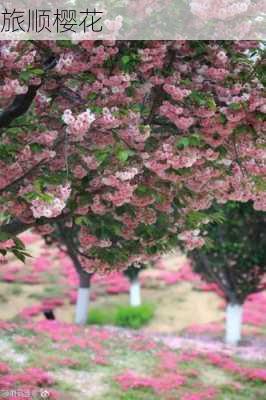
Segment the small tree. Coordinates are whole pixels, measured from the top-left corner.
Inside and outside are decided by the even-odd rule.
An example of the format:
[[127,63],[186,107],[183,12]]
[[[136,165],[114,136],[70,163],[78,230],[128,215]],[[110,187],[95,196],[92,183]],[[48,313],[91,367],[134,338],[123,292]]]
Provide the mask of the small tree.
[[130,264],[129,268],[124,271],[124,275],[126,275],[130,282],[130,304],[132,307],[136,307],[141,305],[141,285],[139,279],[139,275],[140,271],[144,269],[145,265],[141,263],[135,263],[131,265]]
[[206,230],[210,240],[209,245],[205,246],[200,249],[191,252],[194,263],[194,268],[207,282],[215,282],[222,291],[227,302],[226,317],[226,330],[225,341],[229,344],[237,344],[241,338],[242,311],[244,302],[249,295],[263,290],[263,276],[266,271],[266,216],[264,212],[255,211],[250,203],[238,203],[230,202],[222,210],[224,219],[223,223],[216,223],[208,225]]

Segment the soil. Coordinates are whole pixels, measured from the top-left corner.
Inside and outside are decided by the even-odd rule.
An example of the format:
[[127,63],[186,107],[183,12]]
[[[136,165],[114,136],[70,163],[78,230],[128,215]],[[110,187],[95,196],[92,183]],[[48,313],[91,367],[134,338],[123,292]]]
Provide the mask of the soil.
[[[179,333],[186,327],[196,324],[202,324],[211,322],[221,320],[223,316],[223,312],[219,310],[220,298],[214,293],[196,291],[190,283],[184,282],[175,285],[162,287],[158,289],[152,288],[142,288],[142,298],[144,302],[149,302],[155,305],[155,315],[153,319],[144,331],[150,331],[164,333]],[[19,284],[20,292],[12,294],[13,284],[0,283],[0,292],[5,300],[1,310],[1,319],[8,320],[14,318],[23,309],[39,302],[33,296],[40,295],[45,289],[45,285],[33,285]],[[120,294],[112,296],[108,295],[99,296],[92,303],[92,307],[104,307],[110,305],[126,304],[128,301],[128,294]],[[61,320],[67,322],[72,322],[74,318],[74,306],[67,304],[62,307],[57,308],[55,312],[56,317]]]

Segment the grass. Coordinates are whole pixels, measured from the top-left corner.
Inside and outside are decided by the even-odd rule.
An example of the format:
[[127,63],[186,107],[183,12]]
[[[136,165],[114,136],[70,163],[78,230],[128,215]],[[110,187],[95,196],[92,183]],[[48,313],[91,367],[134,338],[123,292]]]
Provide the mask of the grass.
[[10,291],[11,294],[17,296],[17,295],[21,295],[23,293],[23,289],[22,285],[18,284],[14,284],[13,286],[12,284],[12,287]]
[[117,393],[114,393],[104,398],[107,400],[160,400],[160,398],[150,390],[146,389],[139,389],[137,390],[130,390],[124,393],[121,393],[120,389]]
[[236,391],[234,387],[230,386],[228,386],[220,387],[220,391],[221,391],[217,398],[217,400],[265,400],[265,383],[261,383],[257,386],[252,383],[246,382],[244,383],[246,383],[242,390],[238,392]]
[[42,300],[57,297],[55,298],[59,297],[63,298],[64,296],[64,287],[62,286],[58,286],[51,286],[45,287],[42,293],[32,293],[27,297],[39,300]]
[[3,304],[4,303],[8,302],[8,298],[2,294],[0,294],[0,300]]
[[89,312],[88,320],[88,324],[95,325],[114,325],[115,323],[115,310],[111,308],[109,309],[104,309],[100,308],[96,307],[98,308],[91,308]]
[[153,318],[154,314],[154,307],[150,304],[144,304],[138,307],[124,306],[120,306],[117,311],[116,315],[116,319],[115,321],[116,325],[124,327],[129,327],[133,329],[138,329],[146,324]]
[[91,308],[89,314],[88,320],[88,324],[99,325],[112,325],[131,328],[134,329],[138,329],[145,325],[153,318],[155,309],[153,305],[149,304],[144,304],[138,307],[126,306],[119,306],[111,308],[106,309],[100,308]]

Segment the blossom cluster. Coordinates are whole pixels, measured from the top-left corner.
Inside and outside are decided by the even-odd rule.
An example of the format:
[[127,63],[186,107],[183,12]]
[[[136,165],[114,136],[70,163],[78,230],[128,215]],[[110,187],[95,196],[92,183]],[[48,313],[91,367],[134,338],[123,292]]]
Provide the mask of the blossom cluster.
[[205,20],[216,18],[214,19],[218,19],[225,20],[246,12],[251,4],[250,0],[239,1],[239,0],[233,1],[223,0],[218,2],[217,0],[208,0],[202,1],[196,0],[192,0],[190,3],[192,13],[200,17]]
[[50,196],[49,201],[41,198],[32,200],[31,203],[31,209],[35,218],[42,218],[40,217],[52,218],[56,217],[61,214],[62,210],[65,208],[67,200],[70,196],[71,190],[70,186],[68,185],[60,185],[53,188],[50,187],[45,194]]
[[65,110],[62,118],[68,127],[68,133],[71,134],[71,141],[73,136],[79,139],[88,132],[89,129],[91,125],[95,119],[95,115],[88,109],[84,112],[80,114],[75,118],[72,113],[71,110],[67,109],[68,110]]

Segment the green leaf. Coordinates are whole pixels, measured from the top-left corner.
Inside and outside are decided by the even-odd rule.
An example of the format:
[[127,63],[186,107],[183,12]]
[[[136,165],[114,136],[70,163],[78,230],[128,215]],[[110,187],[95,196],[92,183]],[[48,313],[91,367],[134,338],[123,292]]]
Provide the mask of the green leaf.
[[242,109],[243,105],[240,103],[233,103],[229,104],[228,108],[234,111],[237,111]]
[[31,73],[30,72],[26,70],[27,71],[22,71],[19,76],[19,79],[23,81],[23,82],[27,82],[31,77]]
[[11,238],[11,235],[9,233],[5,232],[0,232],[0,242],[3,242]]
[[121,57],[120,61],[121,67],[124,72],[128,72],[128,73],[134,70],[140,59],[139,54],[133,53],[129,53],[131,54],[125,54]]
[[34,200],[38,198],[38,194],[35,192],[27,192],[29,193],[25,193],[22,197],[26,200],[30,202],[33,200]]
[[42,144],[35,143],[31,143],[30,145],[30,149],[31,149],[33,153],[38,153],[42,151],[44,147],[45,146],[40,145]]
[[33,75],[40,76],[44,74],[45,73],[44,70],[43,70],[39,68],[32,68],[34,69],[30,69],[30,71]]
[[179,139],[176,145],[178,149],[179,148],[182,149],[189,146],[190,142],[188,137],[184,137],[180,139]]
[[14,242],[16,246],[16,248],[24,250],[25,248],[25,246],[22,240],[21,240],[17,237],[12,239],[14,240]]
[[139,196],[141,197],[142,195],[143,197],[153,194],[153,192],[150,187],[147,187],[143,185],[139,185],[136,190],[135,193]]
[[48,203],[51,203],[53,201],[54,197],[53,195],[46,193],[38,193],[38,197],[42,200]]
[[97,161],[102,162],[104,162],[110,155],[110,149],[108,148],[106,149],[100,149],[96,150],[94,154],[97,160]]
[[88,72],[85,72],[79,75],[79,77],[80,79],[89,83],[93,83],[96,79],[94,75],[93,74]]
[[192,103],[202,107],[206,107],[210,109],[215,110],[216,108],[216,104],[214,99],[211,94],[205,93],[198,91],[192,91],[190,95],[187,97]]
[[75,48],[75,44],[74,43],[73,44],[71,40],[57,40],[56,44],[57,42],[57,46],[58,45],[63,48]]
[[225,125],[227,121],[227,116],[226,118],[225,114],[222,113],[221,112],[219,117],[222,124]]
[[253,176],[253,180],[257,189],[260,191],[266,191],[266,182],[265,178],[258,176],[254,177]]
[[15,249],[13,250],[12,251],[12,252],[16,257],[17,258],[24,263],[25,263],[26,255],[22,252],[19,251]]
[[[10,159],[11,158],[15,156],[18,149],[18,145],[14,143],[10,144],[0,144],[0,158],[4,160]],[[10,131],[9,129],[8,134]]]
[[130,56],[128,55],[126,55],[121,58],[123,59],[121,59],[123,64],[126,65],[130,62]]
[[198,134],[192,134],[189,138],[190,145],[193,146],[198,147],[202,145],[202,139],[200,135]]
[[87,223],[87,218],[84,216],[79,216],[75,218],[75,224],[78,225],[86,225]]
[[[91,93],[87,96],[88,101],[89,100],[95,100],[97,97],[97,93],[93,92]],[[98,110],[98,113],[102,111],[103,110],[99,107],[93,106],[94,107],[90,107],[93,112],[96,113],[97,113]]]
[[126,149],[120,149],[116,152],[116,156],[118,160],[122,162],[126,162],[131,154],[133,153]]
[[22,82],[26,82],[30,79],[37,76],[41,76],[45,73],[44,70],[43,70],[39,68],[34,68],[30,67],[23,71],[21,72],[19,76],[20,80],[24,81]]

